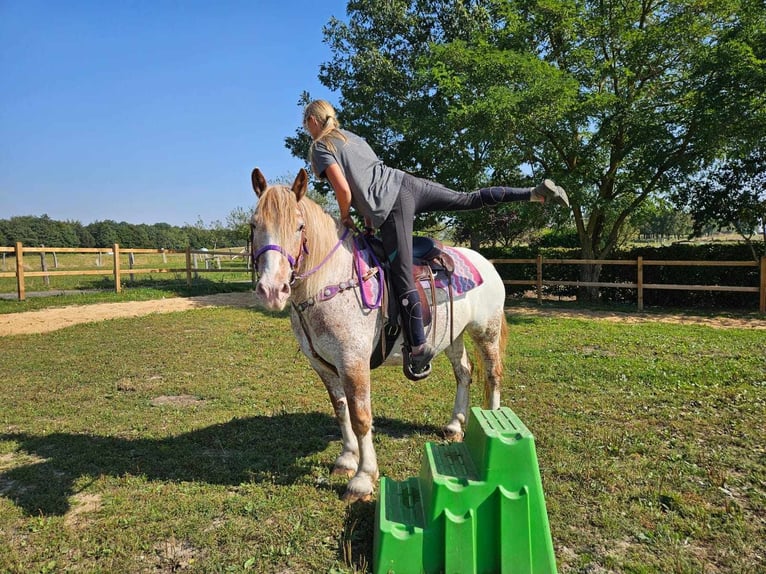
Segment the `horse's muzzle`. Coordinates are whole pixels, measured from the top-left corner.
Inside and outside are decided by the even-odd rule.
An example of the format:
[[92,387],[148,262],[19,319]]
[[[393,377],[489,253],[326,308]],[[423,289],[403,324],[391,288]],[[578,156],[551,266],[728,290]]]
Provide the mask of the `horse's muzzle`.
[[287,282],[269,282],[262,279],[257,282],[255,289],[256,302],[267,309],[274,311],[280,311],[284,309],[291,293],[291,288]]

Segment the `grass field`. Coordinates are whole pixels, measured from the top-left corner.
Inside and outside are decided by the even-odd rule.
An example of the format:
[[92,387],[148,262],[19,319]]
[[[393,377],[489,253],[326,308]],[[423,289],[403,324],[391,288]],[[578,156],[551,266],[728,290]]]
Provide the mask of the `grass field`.
[[[340,500],[346,481],[328,474],[341,445],[325,390],[298,350],[285,317],[243,309],[216,308],[77,326],[50,334],[2,338],[0,380],[0,572],[362,572],[371,568],[374,504],[345,505]],[[534,434],[560,573],[764,573],[766,557],[766,338],[763,331],[658,324],[633,325],[590,320],[509,316],[510,336],[503,404],[512,407]],[[446,359],[440,358],[428,380],[411,384],[395,369],[380,369],[372,375],[376,444],[381,472],[398,480],[417,474],[424,442],[440,440],[439,429],[451,412],[454,383]],[[474,386],[474,405],[480,402],[481,388]]]

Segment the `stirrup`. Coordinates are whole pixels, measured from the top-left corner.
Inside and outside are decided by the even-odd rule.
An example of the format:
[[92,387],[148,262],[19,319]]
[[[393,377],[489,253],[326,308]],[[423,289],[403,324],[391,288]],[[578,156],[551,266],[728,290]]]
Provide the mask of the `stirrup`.
[[431,374],[432,370],[431,361],[432,357],[424,367],[420,371],[415,371],[411,359],[410,348],[407,344],[402,346],[403,364],[403,372],[408,379],[415,382],[425,379]]

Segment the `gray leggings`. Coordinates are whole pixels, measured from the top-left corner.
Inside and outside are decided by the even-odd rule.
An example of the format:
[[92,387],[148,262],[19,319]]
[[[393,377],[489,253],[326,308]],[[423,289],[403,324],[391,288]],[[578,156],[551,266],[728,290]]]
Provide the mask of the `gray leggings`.
[[413,221],[416,214],[433,211],[453,211],[478,209],[485,206],[493,206],[503,202],[516,201],[530,201],[531,188],[518,188],[500,187],[484,188],[468,193],[457,192],[434,182],[405,174],[397,199],[390,213],[380,228],[383,246],[390,265],[391,284],[401,308],[404,330],[409,336],[411,345],[420,345],[426,341],[422,325],[422,317],[412,273],[412,247]]

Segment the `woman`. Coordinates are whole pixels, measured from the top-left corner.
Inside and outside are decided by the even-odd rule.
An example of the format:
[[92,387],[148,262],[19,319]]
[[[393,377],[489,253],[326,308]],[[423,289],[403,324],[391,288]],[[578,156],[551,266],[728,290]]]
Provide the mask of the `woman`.
[[382,243],[390,264],[391,284],[400,306],[402,323],[406,344],[404,349],[405,373],[409,378],[422,379],[430,373],[430,363],[435,353],[431,346],[426,343],[419,298],[412,274],[412,237],[414,216],[422,212],[448,210],[469,210],[511,201],[551,201],[568,207],[568,197],[564,190],[548,180],[533,188],[489,187],[466,193],[456,192],[438,184],[384,165],[367,143],[361,137],[340,128],[334,108],[326,100],[315,100],[305,107],[303,125],[313,139],[308,158],[316,176],[329,181],[334,191],[340,210],[341,221],[345,226],[353,228],[354,222],[350,215],[351,206],[364,216],[366,226],[380,229]]

